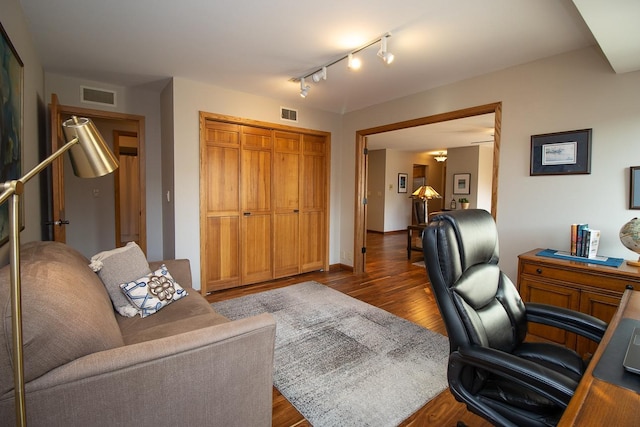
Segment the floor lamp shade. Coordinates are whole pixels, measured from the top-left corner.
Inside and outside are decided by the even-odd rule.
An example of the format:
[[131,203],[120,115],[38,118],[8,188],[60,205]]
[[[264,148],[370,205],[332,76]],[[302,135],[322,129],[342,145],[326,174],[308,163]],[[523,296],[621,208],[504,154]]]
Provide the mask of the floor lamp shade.
[[62,123],[62,125],[66,140],[70,141],[77,137],[78,143],[71,147],[69,152],[72,166],[75,175],[82,178],[92,178],[106,175],[114,171],[118,166],[117,160],[107,146],[105,142],[92,121],[86,118],[78,118],[74,116]]

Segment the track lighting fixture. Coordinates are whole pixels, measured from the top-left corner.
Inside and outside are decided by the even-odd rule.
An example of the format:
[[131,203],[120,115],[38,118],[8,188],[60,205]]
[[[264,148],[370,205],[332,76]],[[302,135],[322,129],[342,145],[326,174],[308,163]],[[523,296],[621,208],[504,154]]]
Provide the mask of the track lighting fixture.
[[300,95],[302,98],[306,98],[307,95],[310,88],[310,86],[306,85],[305,84],[305,79],[306,78],[302,77],[300,79]]
[[310,86],[305,84],[305,79],[311,77],[314,83],[318,83],[322,80],[327,80],[327,68],[345,59],[349,60],[347,65],[350,70],[356,70],[360,68],[361,64],[361,60],[353,55],[379,42],[381,43],[380,49],[377,54],[387,65],[394,61],[394,55],[387,51],[387,39],[392,35],[389,33],[385,33],[384,35],[360,47],[337,59],[322,66],[303,76],[291,78],[290,81],[296,82],[300,82],[300,96],[303,98],[307,97]]
[[312,80],[317,83],[321,80],[326,80],[327,78],[327,68],[325,65],[322,69],[316,72],[312,75]]
[[361,60],[353,55],[353,53],[349,53],[348,58],[348,69],[352,70],[356,70],[360,69],[361,65]]
[[394,55],[387,50],[387,39],[390,35],[386,35],[381,38],[381,45],[380,49],[377,54],[383,61],[383,62],[387,64],[391,64],[392,63],[394,59]]

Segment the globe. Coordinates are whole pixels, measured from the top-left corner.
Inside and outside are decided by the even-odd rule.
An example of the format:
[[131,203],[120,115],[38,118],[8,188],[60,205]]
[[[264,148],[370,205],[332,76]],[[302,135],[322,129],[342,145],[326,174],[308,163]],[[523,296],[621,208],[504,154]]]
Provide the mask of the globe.
[[[620,240],[625,247],[639,254],[640,254],[640,221],[638,218],[634,218],[622,226],[620,230],[619,235]],[[627,261],[628,264],[635,266],[640,266],[640,258],[639,261]]]

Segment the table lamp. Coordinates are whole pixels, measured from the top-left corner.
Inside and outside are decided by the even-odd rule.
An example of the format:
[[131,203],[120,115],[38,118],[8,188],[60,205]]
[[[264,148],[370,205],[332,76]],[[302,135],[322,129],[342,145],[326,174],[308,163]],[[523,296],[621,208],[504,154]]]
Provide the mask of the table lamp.
[[412,193],[412,198],[418,198],[424,201],[424,205],[425,219],[425,223],[428,222],[428,208],[427,201],[436,198],[442,198],[431,186],[425,185],[421,185],[417,190]]
[[69,150],[74,174],[84,178],[105,176],[118,168],[117,160],[104,141],[94,124],[89,119],[73,116],[62,124],[67,143],[35,167],[21,178],[6,181],[0,187],[0,204],[10,199],[9,214],[10,269],[12,316],[13,356],[14,360],[14,382],[16,413],[16,425],[26,426],[25,390],[23,356],[22,315],[20,269],[20,205],[25,183],[42,171],[62,154]]

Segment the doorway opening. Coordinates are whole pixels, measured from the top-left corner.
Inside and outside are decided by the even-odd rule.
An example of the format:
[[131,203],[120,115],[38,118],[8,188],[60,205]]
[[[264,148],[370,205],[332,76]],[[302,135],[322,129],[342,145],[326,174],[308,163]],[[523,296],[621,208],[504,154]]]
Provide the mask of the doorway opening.
[[114,176],[115,214],[115,231],[116,247],[120,247],[131,241],[136,242],[140,247],[140,178],[139,144],[137,132],[113,130],[114,153],[119,163],[119,167]]
[[368,136],[386,132],[404,129],[486,114],[494,113],[494,130],[493,163],[491,198],[491,214],[495,219],[497,215],[497,196],[501,125],[502,102],[499,102],[420,118],[356,131],[356,166],[354,241],[354,261],[353,270],[356,274],[365,272],[366,257],[367,205],[366,206],[368,165],[366,150]]
[[[90,118],[119,159],[121,167],[113,174],[103,177],[91,179],[81,179],[72,174],[68,156],[63,156],[52,164],[51,181],[52,192],[51,213],[52,218],[47,219],[53,228],[49,234],[54,240],[68,243],[88,257],[100,251],[122,245],[128,241],[135,241],[146,254],[146,222],[144,117],[140,116],[60,105],[57,96],[53,93],[50,108],[50,146],[52,151],[58,150],[64,140],[61,129],[61,123],[72,115]],[[125,217],[133,221],[126,233],[134,238],[122,238],[122,209],[127,211]],[[123,160],[125,164],[124,170],[129,174],[124,184],[121,177]],[[127,195],[127,200],[121,197],[123,193]],[[116,147],[116,143],[125,148]],[[127,147],[135,143],[135,147]],[[130,186],[134,186],[132,192]]]

